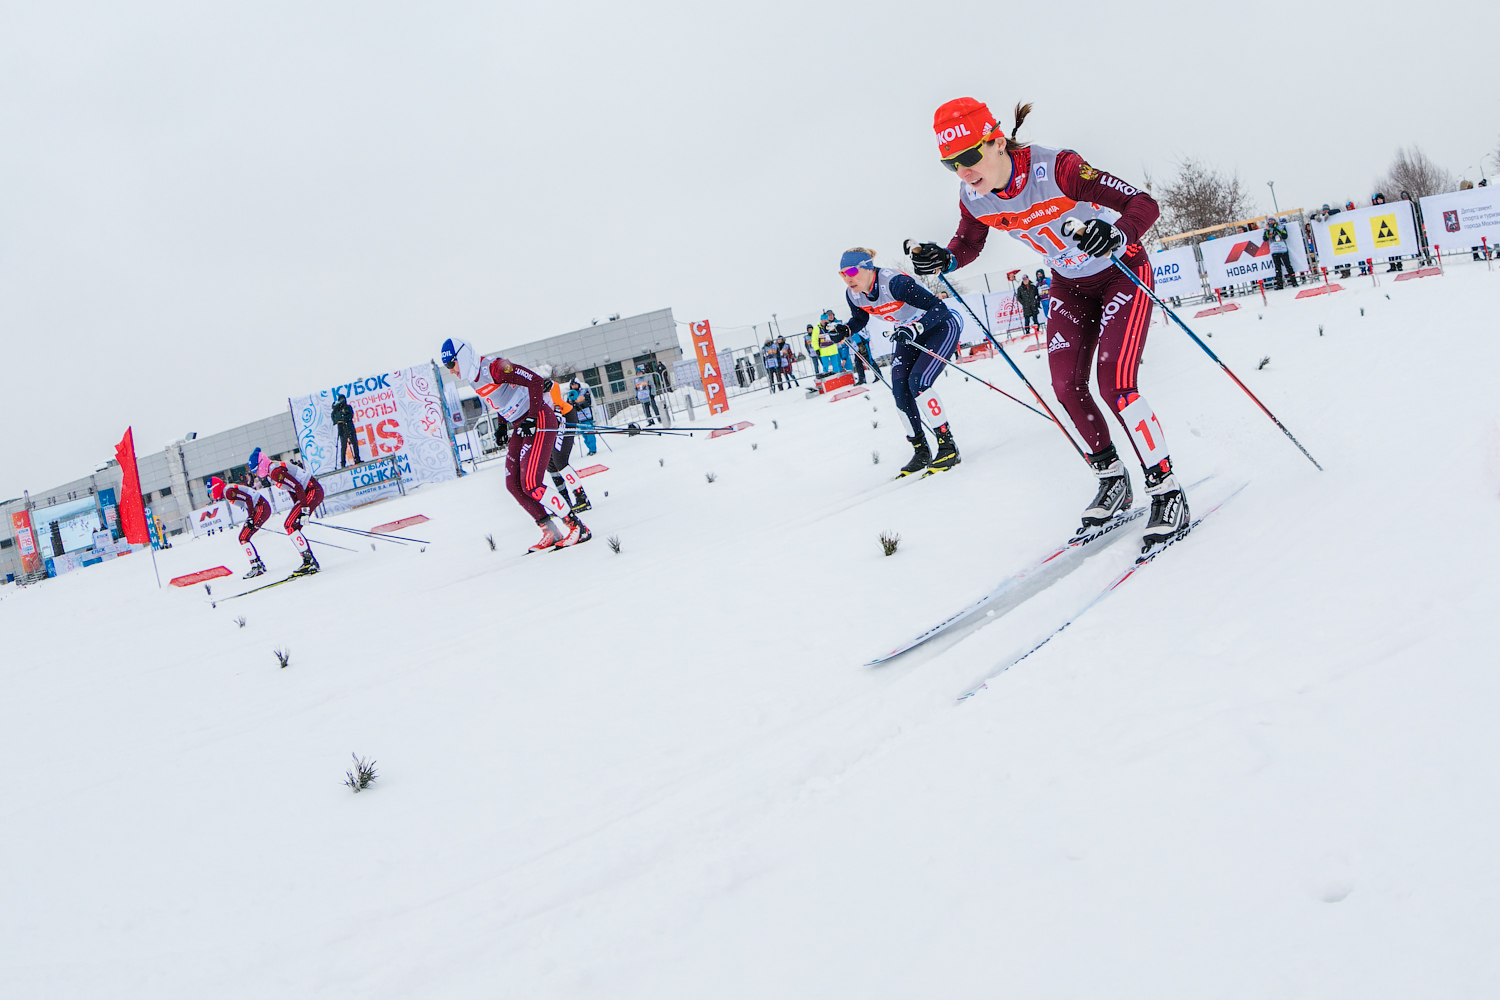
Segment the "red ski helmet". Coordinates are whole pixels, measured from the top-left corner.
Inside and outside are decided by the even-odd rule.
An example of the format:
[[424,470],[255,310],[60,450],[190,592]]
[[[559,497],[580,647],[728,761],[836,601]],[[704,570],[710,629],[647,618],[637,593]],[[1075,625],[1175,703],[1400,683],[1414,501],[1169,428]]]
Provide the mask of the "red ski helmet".
[[945,103],[938,108],[934,115],[933,126],[941,157],[947,159],[960,152],[992,139],[1003,139],[1004,135],[986,104],[972,98],[962,97]]
[[223,499],[225,491],[225,484],[223,480],[217,477],[212,477],[210,483],[210,495],[215,501],[219,501]]

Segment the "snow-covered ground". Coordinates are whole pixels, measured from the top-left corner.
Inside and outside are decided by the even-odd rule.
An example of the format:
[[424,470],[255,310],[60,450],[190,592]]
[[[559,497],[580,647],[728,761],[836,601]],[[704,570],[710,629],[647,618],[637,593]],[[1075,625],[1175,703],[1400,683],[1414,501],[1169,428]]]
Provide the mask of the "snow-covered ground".
[[[1053,427],[973,382],[941,380],[964,461],[955,473],[870,493],[908,457],[887,391],[833,403],[793,393],[737,401],[731,415],[755,426],[721,439],[611,439],[588,486],[594,542],[575,550],[522,558],[536,531],[504,491],[500,466],[338,518],[360,528],[420,512],[426,551],[320,529],[322,575],[213,607],[203,588],[157,590],[149,556],[133,555],[0,600],[0,994],[15,998],[516,997],[1473,997],[1500,989],[1500,872],[1491,842],[1500,817],[1496,514],[1500,514],[1499,275],[1478,264],[1404,284],[1353,279],[1340,294],[1296,302],[1289,291],[1194,325],[1327,468],[1319,474],[1184,335],[1154,324],[1141,376],[1185,480],[1214,475],[1192,498],[1198,506],[1250,483],[1200,529],[1048,645],[962,704],[955,697],[1063,621],[1129,561],[1132,545],[1116,545],[1022,608],[946,649],[867,668],[863,661],[978,596],[1070,532],[1094,482]],[[244,559],[229,536],[184,543],[159,556],[162,578]],[[379,779],[358,796],[339,784],[352,752],[378,760]],[[290,543],[267,537],[260,548],[275,572],[295,565]],[[998,358],[971,368],[1010,391],[1019,384]],[[1046,367],[1035,352],[1017,360],[1043,386]],[[896,556],[881,555],[881,530],[903,536]]]

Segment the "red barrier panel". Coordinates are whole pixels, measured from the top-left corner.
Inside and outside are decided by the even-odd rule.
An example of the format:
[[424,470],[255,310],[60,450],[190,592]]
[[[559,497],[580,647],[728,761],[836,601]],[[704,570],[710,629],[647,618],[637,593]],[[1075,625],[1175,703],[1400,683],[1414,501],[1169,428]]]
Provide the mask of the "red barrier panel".
[[425,523],[430,519],[420,514],[395,521],[379,525],[369,530],[373,533],[384,533],[396,531],[414,525]]
[[1431,276],[1438,276],[1442,273],[1439,267],[1425,267],[1415,271],[1402,274],[1394,279],[1398,282]]
[[855,388],[843,390],[833,394],[829,401],[837,401],[866,393],[869,391],[868,387],[855,387]]
[[1238,304],[1234,303],[1228,303],[1202,310],[1194,314],[1194,318],[1200,318],[1227,313],[1232,311],[1236,311],[1240,308]]
[[578,478],[583,478],[603,472],[608,471],[608,467],[601,464],[596,464],[577,471]]
[[1341,285],[1335,284],[1319,286],[1304,289],[1298,292],[1296,298],[1299,299],[1307,298],[1344,290]]
[[716,429],[710,433],[710,438],[715,438],[733,433],[747,428],[754,425],[750,422],[746,421],[737,423],[725,428]]
[[212,579],[231,575],[231,571],[226,567],[220,566],[214,568],[174,578],[169,581],[170,585],[176,587],[186,587],[195,585]]

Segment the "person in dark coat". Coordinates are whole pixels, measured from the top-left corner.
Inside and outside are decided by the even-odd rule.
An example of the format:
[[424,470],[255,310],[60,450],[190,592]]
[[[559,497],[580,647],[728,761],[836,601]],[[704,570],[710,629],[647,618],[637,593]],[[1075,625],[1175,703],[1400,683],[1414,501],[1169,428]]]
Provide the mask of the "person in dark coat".
[[1016,298],[1023,311],[1023,329],[1029,332],[1034,325],[1040,333],[1039,311],[1040,307],[1040,295],[1036,286],[1031,283],[1029,276],[1022,275],[1016,293]]
[[343,393],[336,395],[336,401],[331,410],[331,418],[337,429],[339,454],[338,468],[346,467],[349,451],[352,445],[354,465],[362,462],[359,450],[359,443],[354,422],[355,418],[354,411]]

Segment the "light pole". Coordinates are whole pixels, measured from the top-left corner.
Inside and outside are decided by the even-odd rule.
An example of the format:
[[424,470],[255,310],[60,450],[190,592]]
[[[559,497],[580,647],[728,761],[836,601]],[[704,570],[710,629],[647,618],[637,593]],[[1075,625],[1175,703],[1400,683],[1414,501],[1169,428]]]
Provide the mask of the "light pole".
[[1279,206],[1277,203],[1274,191],[1274,181],[1268,181],[1267,183],[1270,188],[1273,199],[1273,208],[1279,217]]

